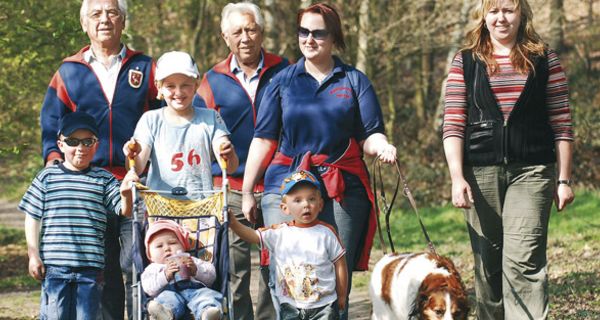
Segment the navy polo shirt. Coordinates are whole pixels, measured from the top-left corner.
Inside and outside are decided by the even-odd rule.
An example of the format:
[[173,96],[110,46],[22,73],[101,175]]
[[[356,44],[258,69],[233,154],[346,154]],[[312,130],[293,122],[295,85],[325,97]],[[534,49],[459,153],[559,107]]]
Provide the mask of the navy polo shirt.
[[[352,138],[359,142],[363,141],[373,133],[384,133],[384,126],[381,108],[371,83],[363,73],[344,63],[338,58],[334,57],[335,64],[331,73],[320,83],[306,72],[304,65],[305,59],[301,59],[295,64],[288,67],[273,78],[260,104],[254,137],[278,140],[281,133],[280,152],[295,159],[294,163],[310,150],[313,154],[329,154],[328,162],[335,160],[343,154]],[[265,193],[278,193],[281,183],[287,174],[295,169],[295,165],[291,167],[271,164],[265,174]]]

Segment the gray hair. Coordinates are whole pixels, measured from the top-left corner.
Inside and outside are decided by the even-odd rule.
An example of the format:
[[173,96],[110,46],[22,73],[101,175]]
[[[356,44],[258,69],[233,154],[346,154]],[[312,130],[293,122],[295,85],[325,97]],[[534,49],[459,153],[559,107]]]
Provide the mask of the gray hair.
[[234,13],[245,14],[249,14],[253,16],[256,23],[259,27],[261,31],[264,31],[264,19],[258,6],[252,3],[248,2],[240,2],[238,3],[230,3],[225,6],[222,11],[221,16],[221,32],[226,33],[230,26],[229,17]]
[[[121,14],[125,19],[127,15],[127,1],[125,0],[116,0],[120,14]],[[82,5],[80,11],[80,19],[83,20],[87,18],[87,13],[89,4],[87,3],[91,0],[82,0]]]

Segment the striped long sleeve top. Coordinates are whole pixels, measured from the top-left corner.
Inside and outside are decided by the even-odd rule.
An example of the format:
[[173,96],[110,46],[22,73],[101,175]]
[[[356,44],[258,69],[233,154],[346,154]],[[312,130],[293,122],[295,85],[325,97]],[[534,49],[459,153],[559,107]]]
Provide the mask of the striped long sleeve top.
[[[546,90],[547,94],[546,98],[549,121],[554,133],[555,140],[573,140],[573,134],[571,114],[568,97],[568,86],[566,76],[555,51],[549,50],[548,54],[549,76]],[[467,122],[467,101],[462,56],[460,52],[454,57],[448,76],[446,87],[443,134],[443,138],[454,137],[464,138],[464,133]],[[527,74],[522,74],[515,70],[511,63],[508,55],[494,55],[500,70],[493,75],[488,74],[490,85],[500,110],[507,120],[524,87],[527,79]]]

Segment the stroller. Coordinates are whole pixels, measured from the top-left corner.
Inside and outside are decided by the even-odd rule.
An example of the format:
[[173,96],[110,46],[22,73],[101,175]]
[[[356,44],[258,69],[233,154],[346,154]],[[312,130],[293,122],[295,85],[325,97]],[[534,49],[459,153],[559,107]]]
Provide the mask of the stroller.
[[136,184],[133,189],[134,203],[132,231],[133,244],[132,291],[132,310],[134,320],[148,319],[146,306],[150,299],[146,295],[142,288],[140,278],[142,273],[149,262],[145,254],[144,235],[149,225],[160,219],[171,219],[189,230],[191,246],[190,254],[198,258],[211,263],[215,266],[217,277],[211,288],[219,292],[223,295],[222,307],[225,319],[233,319],[232,302],[228,283],[229,279],[228,223],[227,204],[227,197],[228,183],[226,175],[226,164],[222,162],[223,170],[223,183],[221,189],[205,191],[206,197],[200,200],[180,200],[167,197],[168,195],[181,196],[188,193],[183,187],[177,187],[167,191],[151,190],[140,184]]

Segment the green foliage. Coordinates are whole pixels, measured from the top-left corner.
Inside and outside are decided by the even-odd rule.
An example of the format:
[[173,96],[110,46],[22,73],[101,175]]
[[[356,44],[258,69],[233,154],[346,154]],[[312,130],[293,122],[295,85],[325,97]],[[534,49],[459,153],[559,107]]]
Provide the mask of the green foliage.
[[[447,55],[456,44],[455,31],[460,31],[463,0],[413,1],[371,1],[369,5],[369,43],[367,53],[367,70],[382,106],[388,137],[398,149],[399,158],[417,200],[432,205],[446,204],[450,198],[450,182],[438,131],[439,115],[436,110],[445,72]],[[5,104],[0,112],[0,191],[4,197],[18,198],[41,166],[38,115],[48,83],[63,58],[72,54],[89,42],[79,25],[80,0],[54,1],[0,1],[0,66],[3,76],[0,80],[0,99]],[[136,50],[141,50],[156,58],[166,51],[183,50],[192,53],[202,72],[224,58],[229,51],[220,35],[220,12],[228,0],[128,0],[129,9],[123,41]],[[596,12],[587,23],[580,20],[565,21],[565,48],[560,57],[568,75],[576,139],[575,146],[574,179],[582,187],[596,189],[600,180],[600,103],[600,84],[600,46],[597,40],[600,29]],[[265,47],[294,61],[300,56],[295,30],[297,9],[315,1],[263,1],[255,1],[262,9],[268,23],[265,38]],[[331,0],[331,4],[340,9],[347,49],[336,53],[351,65],[357,62],[360,0]],[[538,18],[536,27],[545,39],[544,1],[530,1]],[[393,171],[386,175],[388,185],[392,183]]]
[[18,290],[38,288],[40,283],[27,274],[11,277],[7,277],[0,280],[0,292],[10,292]]
[[4,246],[12,244],[25,244],[25,235],[23,231],[18,229],[6,227],[0,225],[0,246]]
[[15,197],[22,193],[24,187],[41,167],[39,140],[39,112],[49,81],[63,58],[74,53],[86,43],[87,39],[79,24],[79,11],[80,1],[4,1],[0,2],[0,46],[2,50],[0,57],[0,69],[4,75],[0,79],[0,96],[3,103],[0,113],[0,163],[4,171],[0,178],[0,191],[4,196]]

